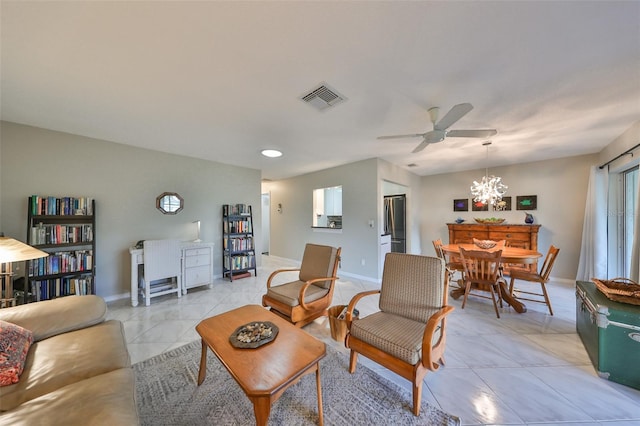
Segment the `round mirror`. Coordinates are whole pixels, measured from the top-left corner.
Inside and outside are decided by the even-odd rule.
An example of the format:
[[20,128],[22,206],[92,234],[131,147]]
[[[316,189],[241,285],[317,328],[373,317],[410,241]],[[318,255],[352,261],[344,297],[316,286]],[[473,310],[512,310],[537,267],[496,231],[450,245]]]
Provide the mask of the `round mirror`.
[[164,192],[156,198],[156,208],[164,214],[176,214],[182,210],[184,206],[184,201],[182,197],[176,193],[170,192]]

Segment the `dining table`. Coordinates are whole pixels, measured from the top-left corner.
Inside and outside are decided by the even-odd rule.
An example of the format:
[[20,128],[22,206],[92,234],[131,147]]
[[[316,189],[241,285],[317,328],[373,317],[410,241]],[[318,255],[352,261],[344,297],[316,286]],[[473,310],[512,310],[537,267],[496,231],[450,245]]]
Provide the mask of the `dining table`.
[[[536,263],[538,259],[542,257],[542,253],[532,250],[522,248],[505,246],[497,246],[490,248],[483,248],[471,243],[466,243],[462,244],[452,244],[442,245],[442,251],[449,257],[455,257],[460,256],[460,247],[468,251],[472,250],[492,252],[502,250],[501,259],[502,265],[508,264],[529,265]],[[500,281],[502,299],[519,313],[526,313],[526,305],[511,295],[505,281]],[[451,296],[456,299],[464,295],[465,290],[462,286],[451,291]]]

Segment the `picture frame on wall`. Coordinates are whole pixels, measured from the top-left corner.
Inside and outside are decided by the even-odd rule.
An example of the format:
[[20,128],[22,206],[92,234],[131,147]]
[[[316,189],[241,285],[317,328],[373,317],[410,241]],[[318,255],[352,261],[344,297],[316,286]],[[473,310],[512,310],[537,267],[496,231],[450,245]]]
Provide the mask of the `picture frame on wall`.
[[537,195],[528,195],[524,196],[516,196],[516,210],[537,210]]
[[468,204],[469,200],[467,199],[454,199],[453,202],[453,211],[456,212],[465,212],[469,210],[469,208]]
[[501,201],[494,205],[493,208],[494,211],[511,211],[512,209],[512,199],[511,195],[506,197],[502,197]]
[[472,204],[472,211],[488,211],[488,204],[477,201],[474,201]]

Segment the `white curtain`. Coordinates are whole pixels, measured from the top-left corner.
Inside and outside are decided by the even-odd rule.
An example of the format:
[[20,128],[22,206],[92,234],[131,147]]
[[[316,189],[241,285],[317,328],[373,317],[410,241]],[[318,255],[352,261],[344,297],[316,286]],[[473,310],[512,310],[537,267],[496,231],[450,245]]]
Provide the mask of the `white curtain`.
[[592,166],[590,174],[585,210],[581,249],[577,275],[576,279],[582,281],[588,281],[594,278],[607,278],[607,230],[608,170]]
[[632,247],[632,253],[630,269],[630,279],[636,282],[640,283],[640,170],[638,173],[638,180],[637,187],[638,193],[636,197],[635,215],[634,222],[634,231]]

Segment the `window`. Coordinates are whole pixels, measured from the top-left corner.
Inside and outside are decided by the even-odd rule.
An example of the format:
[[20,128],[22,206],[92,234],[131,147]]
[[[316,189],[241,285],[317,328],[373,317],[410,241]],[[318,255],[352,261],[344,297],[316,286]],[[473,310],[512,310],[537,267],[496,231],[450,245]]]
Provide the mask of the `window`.
[[633,168],[625,171],[621,175],[622,190],[621,192],[622,198],[621,202],[622,206],[621,235],[621,268],[624,277],[629,277],[630,275],[632,248],[634,229],[634,221],[635,217],[638,212],[635,211],[637,204],[639,172],[639,166]]
[[342,229],[342,186],[335,186],[333,187],[321,188],[313,190],[313,210],[312,227]]

